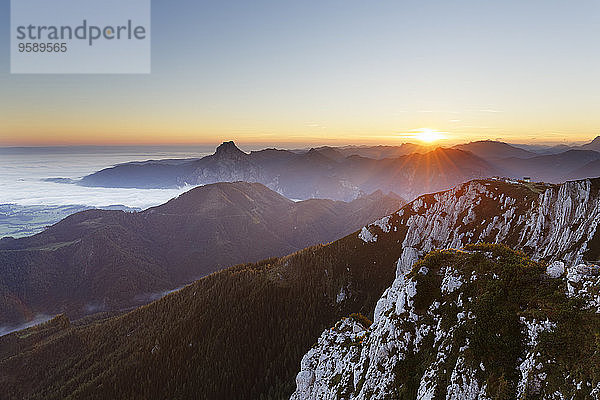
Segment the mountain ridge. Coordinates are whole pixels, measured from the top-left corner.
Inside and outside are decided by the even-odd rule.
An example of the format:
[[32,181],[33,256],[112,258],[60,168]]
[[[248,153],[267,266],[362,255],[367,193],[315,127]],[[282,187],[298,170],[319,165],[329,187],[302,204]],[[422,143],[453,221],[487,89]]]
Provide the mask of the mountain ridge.
[[525,159],[511,158],[495,161],[496,165],[516,177],[522,177],[529,176],[535,181],[539,181],[555,183],[561,183],[563,176],[568,176],[569,171],[577,171],[586,164],[600,159],[600,153],[595,151],[589,150],[571,149],[564,152],[556,154],[538,156]]
[[579,147],[582,149],[587,150],[600,151],[600,136],[596,136],[592,141],[581,146]]
[[481,140],[453,146],[453,148],[471,152],[481,158],[488,160],[511,158],[511,157],[520,158],[529,158],[537,156],[539,155],[504,142],[488,140]]
[[348,203],[317,199],[301,202],[294,202],[257,183],[236,182],[215,184],[193,189],[162,205],[137,213],[114,211],[90,210],[69,216],[40,234],[15,240],[1,240],[0,248],[0,323],[19,323],[38,314],[67,313],[71,318],[89,314],[89,310],[117,310],[140,304],[136,297],[146,294],[151,298],[153,293],[161,293],[233,264],[287,254],[320,242],[329,242],[344,236],[364,224],[392,211],[405,203],[402,199],[379,192]]
[[[166,397],[233,398],[243,399],[288,397],[292,394],[301,359],[322,332],[341,318],[359,312],[372,319],[377,311],[376,303],[403,265],[435,248],[459,248],[469,243],[498,241],[527,252],[540,262],[562,261],[569,268],[581,260],[597,258],[600,250],[596,232],[599,219],[600,179],[592,179],[558,185],[519,183],[501,180],[475,180],[446,191],[423,196],[405,206],[401,210],[331,244],[312,247],[286,257],[237,266],[211,275],[157,301],[123,316],[86,326],[65,328],[34,344],[28,344],[16,333],[0,339],[8,352],[0,362],[0,383],[7,388],[8,398],[52,399],[65,397],[101,399],[116,397],[158,399]],[[102,377],[95,374],[97,364],[105,367]],[[51,365],[64,365],[59,374]],[[85,338],[86,346],[72,346]],[[227,343],[222,340],[223,332],[227,332]],[[30,385],[14,384],[26,380]]]
[[502,171],[472,153],[454,149],[438,148],[421,153],[410,153],[391,158],[372,159],[350,152],[346,155],[343,148],[314,148],[302,153],[283,150],[269,149],[244,153],[230,141],[220,145],[215,153],[198,160],[180,163],[176,165],[153,162],[142,164],[123,164],[96,172],[83,178],[79,183],[86,186],[155,188],[237,181],[258,182],[289,198],[297,199],[320,198],[350,201],[362,195],[380,189],[386,192],[394,192],[407,199],[411,199],[423,193],[447,189],[474,178],[502,175]]

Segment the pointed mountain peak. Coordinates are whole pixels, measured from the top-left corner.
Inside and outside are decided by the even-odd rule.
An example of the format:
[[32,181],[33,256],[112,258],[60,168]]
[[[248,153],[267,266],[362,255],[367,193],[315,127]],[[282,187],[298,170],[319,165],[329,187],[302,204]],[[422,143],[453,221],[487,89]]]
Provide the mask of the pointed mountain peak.
[[247,155],[237,147],[233,141],[227,141],[218,146],[216,150],[215,155],[221,157],[238,157]]
[[592,141],[579,147],[581,149],[589,150],[600,151],[600,136],[596,136]]

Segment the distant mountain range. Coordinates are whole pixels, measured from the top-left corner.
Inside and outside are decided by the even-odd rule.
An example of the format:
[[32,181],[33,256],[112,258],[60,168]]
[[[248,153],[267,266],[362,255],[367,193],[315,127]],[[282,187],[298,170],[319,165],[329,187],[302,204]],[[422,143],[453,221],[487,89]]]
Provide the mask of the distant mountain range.
[[481,158],[488,160],[500,160],[508,158],[520,158],[525,159],[534,157],[539,154],[519,148],[506,143],[495,141],[486,140],[484,141],[478,141],[454,146],[453,148],[470,152]]
[[534,181],[560,183],[570,180],[575,180],[600,176],[599,162],[600,156],[600,136],[590,143],[582,146],[573,147],[563,146],[559,151],[541,155],[534,152],[525,150],[505,143],[492,141],[481,141],[455,146],[454,148],[470,152],[479,157],[486,160],[496,168],[501,171],[503,176],[521,179],[528,176]]
[[160,206],[141,212],[90,210],[71,215],[38,235],[19,239],[0,239],[0,325],[20,323],[33,318],[38,314],[55,314],[64,312],[72,318],[100,311],[118,310],[154,300],[166,291],[231,265],[285,255],[314,244],[329,242],[351,233],[359,227],[401,207],[405,202],[399,197],[378,192],[357,199],[349,203],[317,199],[294,202],[257,183],[236,182],[215,184],[196,188]]
[[411,200],[422,194],[448,189],[472,179],[499,176],[521,179],[528,176],[535,181],[559,183],[567,180],[598,176],[593,163],[586,171],[586,165],[600,159],[600,137],[592,142],[580,147],[567,147],[541,155],[506,143],[494,141],[478,141],[447,148],[415,145],[359,147],[355,146],[314,148],[307,151],[268,149],[244,153],[232,142],[226,142],[219,146],[214,154],[201,159],[148,161],[123,164],[102,170],[85,177],[77,183],[87,186],[146,188],[162,188],[236,181],[258,182],[291,199],[325,198],[348,201],[377,190],[396,193],[402,197]]
[[[311,247],[289,256],[240,265],[212,274],[151,304],[124,315],[83,325],[72,324],[62,315],[44,325],[0,338],[0,384],[6,399],[116,398],[281,399],[294,395],[293,399],[445,398],[453,400],[491,398],[598,398],[599,386],[597,340],[600,328],[597,278],[577,264],[599,259],[600,181],[596,179],[561,184],[514,183],[502,180],[475,180],[444,192],[422,196],[395,212],[331,244]],[[432,250],[456,248],[481,242],[502,243],[526,254],[500,246],[485,245],[443,252]],[[156,225],[175,218],[165,210]],[[149,227],[137,223],[139,234]],[[413,268],[414,261],[433,251]],[[92,217],[80,229],[95,223]]]
[[563,180],[567,181],[568,180],[578,180],[586,178],[595,177],[600,177],[600,159],[594,159],[594,160],[577,169],[574,170],[564,176]]
[[600,136],[598,136],[591,142],[581,146],[579,146],[579,149],[584,150],[600,151]]
[[[588,174],[580,170],[588,164],[595,161],[600,160],[600,153],[589,150],[569,150],[564,152],[556,154],[540,156],[524,159],[513,157],[493,162],[497,167],[506,171],[506,175],[514,177],[530,177],[535,181],[558,183],[565,182],[570,176],[580,174],[580,178],[597,177],[597,175]],[[594,172],[590,169],[589,173]]]
[[291,199],[325,198],[349,201],[363,194],[379,190],[396,193],[404,198],[411,199],[423,193],[446,189],[471,179],[502,174],[499,170],[484,160],[471,153],[460,150],[439,148],[423,153],[412,153],[392,158],[378,159],[346,154],[355,153],[392,152],[386,148],[348,149],[322,148],[300,153],[284,150],[267,149],[247,154],[238,149],[233,142],[225,142],[217,148],[215,154],[196,160],[174,164],[160,161],[139,163],[130,163],[99,171],[83,178],[80,184],[89,186],[132,187],[142,188],[208,184],[218,182],[238,181],[259,182]]
[[405,143],[398,146],[385,146],[381,145],[377,146],[354,146],[332,147],[320,147],[315,149],[321,152],[328,151],[332,154],[334,152],[338,153],[341,158],[355,155],[378,160],[386,158],[395,158],[415,153],[426,153],[436,149],[439,146],[433,145],[421,145],[410,143]]

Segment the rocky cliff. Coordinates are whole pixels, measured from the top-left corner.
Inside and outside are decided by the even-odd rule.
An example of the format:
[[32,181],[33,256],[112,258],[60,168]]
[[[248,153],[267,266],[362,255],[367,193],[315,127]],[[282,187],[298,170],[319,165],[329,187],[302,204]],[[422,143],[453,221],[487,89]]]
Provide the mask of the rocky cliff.
[[[434,251],[415,264],[409,273],[401,274],[378,301],[372,326],[354,317],[343,320],[322,334],[317,343],[303,358],[293,399],[510,399],[536,398],[551,399],[600,398],[600,350],[596,341],[600,328],[599,299],[600,277],[588,275],[576,266],[568,267],[565,275],[564,265],[554,265],[546,271],[544,265],[532,261],[521,254],[499,245],[468,246],[468,251]],[[552,274],[553,268],[562,268],[563,274]],[[400,262],[400,268],[409,266]]]
[[[597,179],[571,182],[560,185],[535,185],[490,180],[470,182],[449,191],[420,197],[396,213],[364,228],[358,234],[367,252],[382,240],[402,249],[397,264],[396,278],[377,303],[372,326],[357,318],[345,319],[323,333],[316,344],[303,358],[293,399],[393,399],[598,398],[600,394],[600,351],[596,338],[599,334],[600,279],[595,269],[585,266],[598,257],[598,237],[596,230],[600,216]],[[529,254],[534,261],[505,247],[489,245],[473,246],[467,244],[479,242],[504,243]],[[415,264],[419,257],[435,249],[464,248],[468,251],[434,251]]]
[[376,241],[379,235],[388,235],[406,250],[421,254],[439,248],[459,248],[467,244],[480,242],[503,243],[511,247],[524,250],[534,258],[547,260],[560,259],[571,262],[577,262],[597,255],[590,245],[594,242],[597,224],[600,219],[599,180],[586,180],[570,182],[560,185],[527,184],[498,180],[475,180],[447,191],[420,197],[394,214],[363,228],[359,235],[366,242]]

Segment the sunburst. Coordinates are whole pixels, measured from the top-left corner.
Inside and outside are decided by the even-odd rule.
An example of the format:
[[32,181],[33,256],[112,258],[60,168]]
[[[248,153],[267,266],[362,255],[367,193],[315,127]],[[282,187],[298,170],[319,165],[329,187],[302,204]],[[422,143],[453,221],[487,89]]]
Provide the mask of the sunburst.
[[438,131],[434,129],[426,128],[419,128],[421,129],[416,129],[414,134],[414,138],[426,143],[432,143],[445,138],[445,136],[443,132]]

